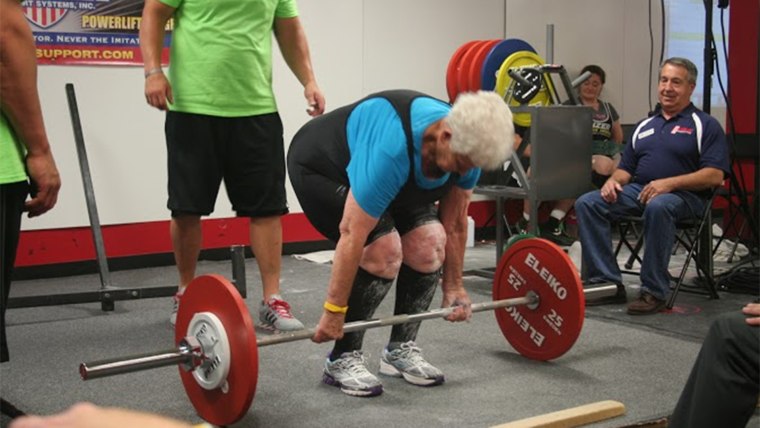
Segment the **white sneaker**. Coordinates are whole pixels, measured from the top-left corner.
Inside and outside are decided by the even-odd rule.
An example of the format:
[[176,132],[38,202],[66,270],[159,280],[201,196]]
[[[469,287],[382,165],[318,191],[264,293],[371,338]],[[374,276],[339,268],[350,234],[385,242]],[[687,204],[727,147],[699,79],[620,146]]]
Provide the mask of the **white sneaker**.
[[402,377],[409,383],[420,386],[433,386],[442,384],[445,380],[444,374],[440,370],[429,363],[422,357],[421,350],[412,340],[401,344],[399,348],[389,351],[385,349],[382,356],[379,370],[381,374],[396,377]]
[[383,391],[383,387],[379,379],[367,370],[365,357],[361,351],[344,352],[339,358],[334,361],[326,360],[323,376],[323,382],[326,384],[339,387],[343,393],[353,396],[358,396],[367,397],[380,395]]

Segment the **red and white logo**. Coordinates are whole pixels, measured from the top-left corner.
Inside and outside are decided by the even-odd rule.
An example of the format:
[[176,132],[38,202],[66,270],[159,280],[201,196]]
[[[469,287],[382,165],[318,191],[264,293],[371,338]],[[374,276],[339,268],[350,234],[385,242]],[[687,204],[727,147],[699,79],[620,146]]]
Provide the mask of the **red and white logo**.
[[678,125],[674,126],[671,132],[671,134],[675,135],[676,134],[686,134],[690,135],[695,131],[691,128],[690,128]]
[[62,20],[68,11],[68,9],[31,6],[29,7],[24,7],[24,12],[27,20],[31,22],[38,27],[46,29],[51,27]]

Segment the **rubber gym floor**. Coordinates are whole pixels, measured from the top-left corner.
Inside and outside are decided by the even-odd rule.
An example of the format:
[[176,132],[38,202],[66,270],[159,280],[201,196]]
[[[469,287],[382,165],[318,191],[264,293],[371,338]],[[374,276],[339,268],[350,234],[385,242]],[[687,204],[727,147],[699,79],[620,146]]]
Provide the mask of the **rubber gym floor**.
[[[470,322],[453,324],[439,319],[424,321],[417,340],[428,360],[445,372],[446,382],[440,387],[426,388],[413,386],[400,379],[381,376],[385,393],[375,398],[355,398],[321,382],[322,366],[331,344],[315,344],[307,340],[259,348],[258,388],[251,408],[234,427],[310,427],[343,426],[389,427],[426,426],[486,427],[604,400],[615,400],[625,404],[625,415],[588,425],[592,427],[621,427],[658,419],[669,414],[675,404],[712,319],[722,313],[738,310],[755,296],[722,292],[718,301],[685,292],[679,293],[674,310],[649,316],[628,316],[622,304],[587,308],[581,336],[567,354],[546,363],[521,357],[505,340],[492,312],[475,313]],[[176,365],[82,382],[77,367],[83,362],[163,350],[173,347],[173,330],[168,321],[171,297],[118,301],[113,312],[102,312],[99,303],[8,309],[7,316],[11,361],[0,365],[0,396],[27,413],[52,414],[80,401],[154,412],[192,422],[200,422],[183,388]],[[283,257],[281,290],[297,317],[310,327],[318,323],[331,265],[296,259],[292,254]],[[60,278],[19,281],[13,284],[11,297],[92,291],[100,288],[99,277],[95,274]],[[117,286],[129,287],[165,285],[177,280],[173,266],[111,272],[111,282]],[[495,266],[495,244],[481,241],[466,251],[465,271]],[[377,372],[380,352],[388,339],[389,327],[366,331],[364,346],[370,370]],[[246,259],[247,305],[256,323],[261,289],[255,260]],[[463,281],[474,303],[491,301],[492,280],[467,273]],[[200,261],[199,273],[218,273],[230,278],[230,261]],[[392,314],[393,288],[376,313],[380,318]],[[630,300],[638,294],[638,276],[624,276]],[[684,256],[677,253],[670,262],[675,269],[681,265]],[[757,412],[748,426],[760,426]],[[716,271],[726,270],[730,265],[716,263]],[[432,307],[440,305],[440,292],[436,294]],[[9,418],[2,417],[0,426],[8,426]]]

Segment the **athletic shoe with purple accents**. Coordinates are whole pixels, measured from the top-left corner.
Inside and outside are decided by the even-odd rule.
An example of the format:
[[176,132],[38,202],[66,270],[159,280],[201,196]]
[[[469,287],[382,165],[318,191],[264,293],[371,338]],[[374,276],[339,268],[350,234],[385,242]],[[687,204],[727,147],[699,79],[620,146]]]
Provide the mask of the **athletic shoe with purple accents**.
[[339,358],[334,361],[326,360],[323,377],[323,382],[326,384],[339,387],[343,393],[353,396],[368,397],[380,395],[383,391],[383,387],[379,379],[367,370],[366,365],[366,359],[361,351],[344,352]]
[[421,350],[413,340],[400,345],[397,349],[390,350],[386,349],[383,352],[380,364],[380,373],[384,375],[396,377],[402,377],[409,383],[420,386],[435,386],[444,383],[445,379],[444,374],[437,368],[432,365],[423,358]]

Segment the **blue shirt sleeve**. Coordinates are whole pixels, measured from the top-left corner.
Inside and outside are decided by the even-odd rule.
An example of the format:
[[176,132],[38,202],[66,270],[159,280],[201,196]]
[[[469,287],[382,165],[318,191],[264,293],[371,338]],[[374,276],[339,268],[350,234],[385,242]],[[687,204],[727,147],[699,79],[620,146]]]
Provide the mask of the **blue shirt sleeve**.
[[457,181],[457,186],[463,189],[468,190],[473,189],[476,185],[480,177],[482,169],[478,168],[471,169]]
[[377,218],[384,212],[407,181],[410,168],[405,134],[399,116],[389,101],[383,98],[373,98],[359,104],[350,115],[347,122],[347,138],[351,158],[347,167],[347,172],[352,193],[360,207],[372,217]]
[[703,133],[701,153],[699,163],[699,168],[712,167],[724,171],[726,177],[730,176],[731,171],[728,151],[728,147],[725,134],[720,125],[713,117],[709,116],[704,122],[705,126]]

